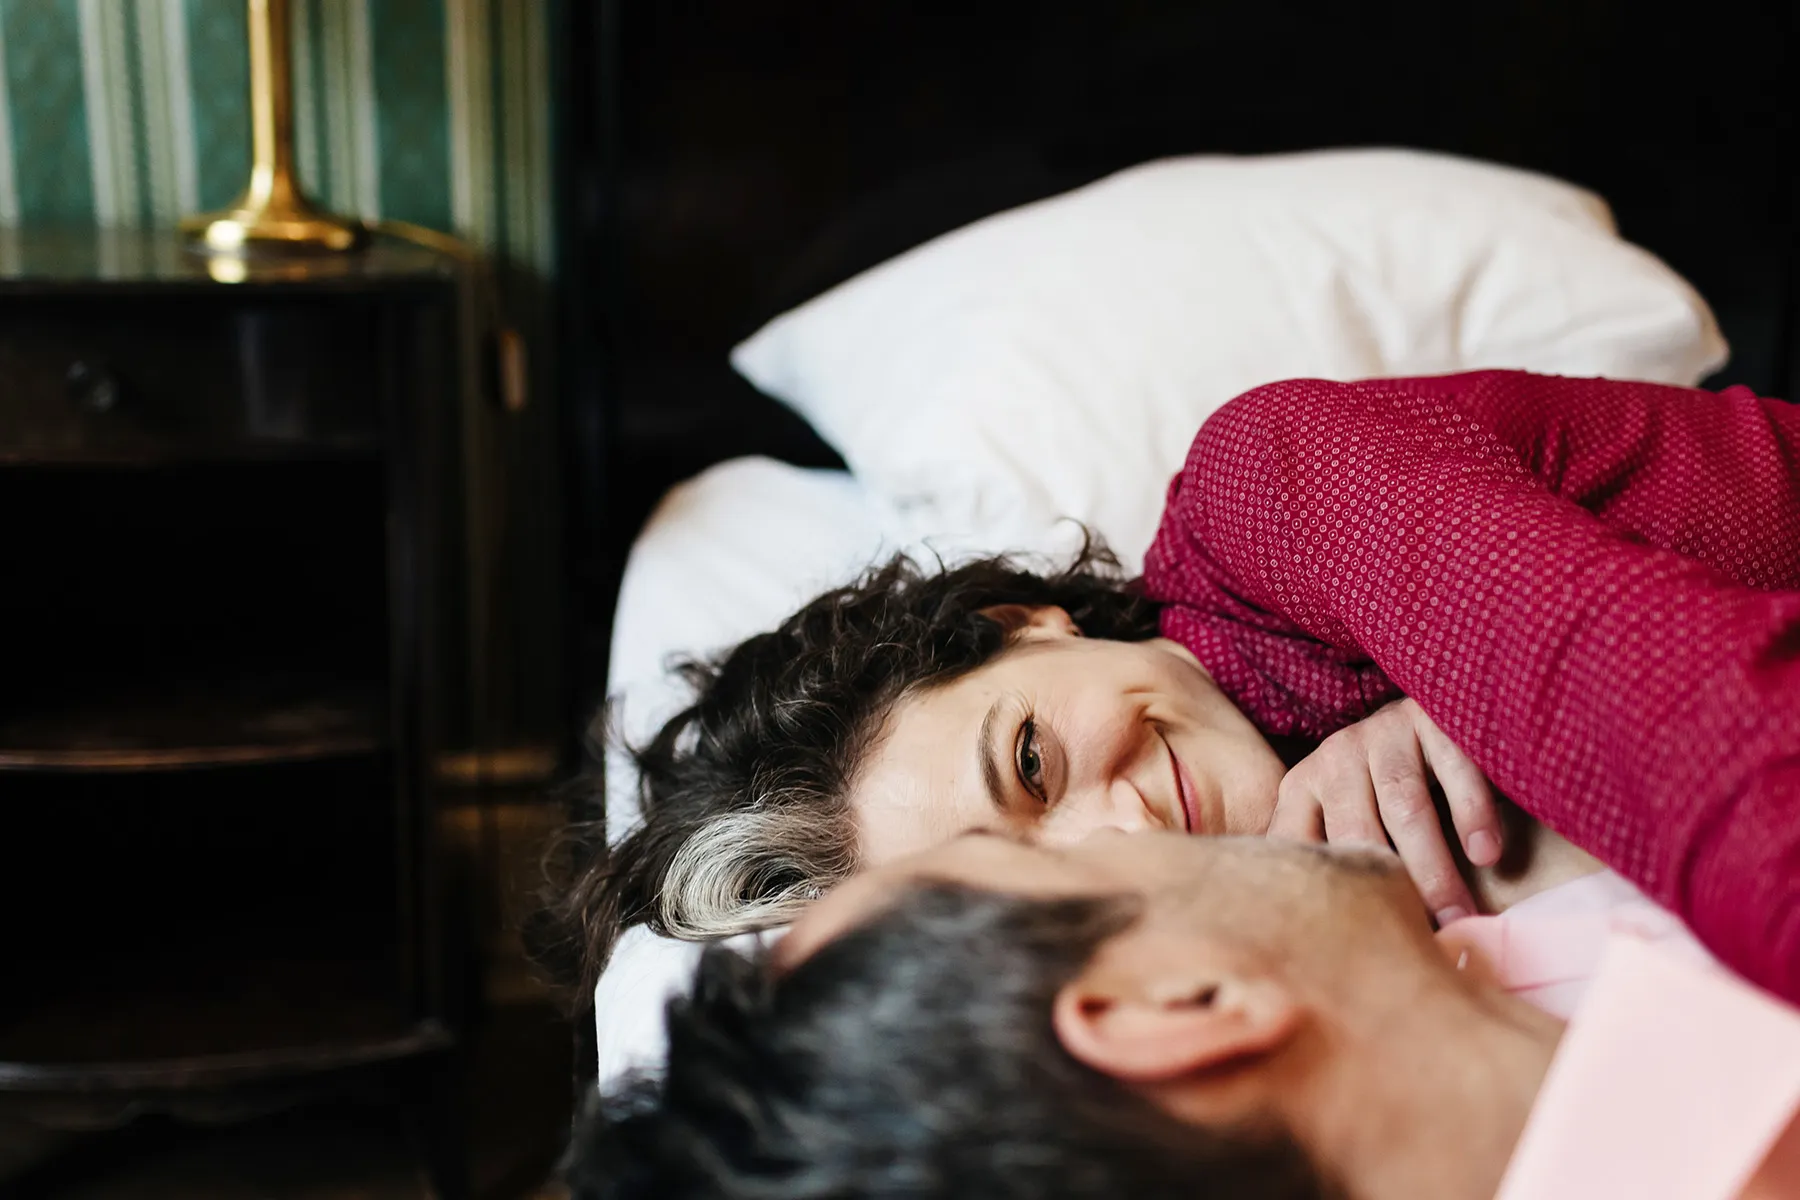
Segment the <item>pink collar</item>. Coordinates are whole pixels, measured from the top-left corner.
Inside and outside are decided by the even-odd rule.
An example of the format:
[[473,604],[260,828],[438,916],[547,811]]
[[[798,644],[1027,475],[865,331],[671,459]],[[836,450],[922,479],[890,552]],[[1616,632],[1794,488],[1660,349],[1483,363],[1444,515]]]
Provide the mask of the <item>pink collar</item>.
[[1693,965],[1716,967],[1716,962],[1679,919],[1653,902],[1622,877],[1611,871],[1601,871],[1563,884],[1525,900],[1497,916],[1466,918],[1445,928],[1437,937],[1447,946],[1470,952],[1472,968],[1487,974],[1497,985],[1566,1020],[1577,1008],[1610,940],[1620,935],[1659,944]]
[[1664,949],[1631,936],[1615,936],[1607,943],[1586,997],[1572,1018],[1502,1183],[1497,1200],[1592,1200],[1597,1197],[1629,1197],[1633,1200],[1719,1200],[1800,1195],[1800,1136],[1789,1128],[1800,1105],[1800,1014],[1723,971],[1680,962]]

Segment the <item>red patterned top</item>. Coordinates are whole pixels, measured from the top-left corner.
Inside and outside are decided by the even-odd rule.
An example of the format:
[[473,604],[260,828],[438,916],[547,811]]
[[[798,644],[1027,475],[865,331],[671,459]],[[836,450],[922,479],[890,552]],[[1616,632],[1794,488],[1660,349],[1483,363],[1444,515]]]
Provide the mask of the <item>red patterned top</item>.
[[1517,803],[1678,911],[1719,956],[1757,983],[1800,1003],[1800,409],[1734,388],[1719,394],[1657,385],[1486,372],[1456,376],[1343,384],[1303,379],[1262,387],[1231,402],[1204,425],[1175,481],[1145,571],[1150,592],[1166,603],[1163,632],[1194,650],[1229,695],[1267,732],[1324,737],[1405,692]]

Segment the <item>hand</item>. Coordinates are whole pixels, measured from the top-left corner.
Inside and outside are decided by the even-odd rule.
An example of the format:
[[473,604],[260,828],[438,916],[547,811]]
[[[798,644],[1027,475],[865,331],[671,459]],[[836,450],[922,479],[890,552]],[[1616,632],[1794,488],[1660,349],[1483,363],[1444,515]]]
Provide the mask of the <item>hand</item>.
[[1308,841],[1359,842],[1385,847],[1391,841],[1440,926],[1476,912],[1474,900],[1456,868],[1430,792],[1433,778],[1443,790],[1467,859],[1476,866],[1490,866],[1501,857],[1501,819],[1493,791],[1483,773],[1436,725],[1415,701],[1403,697],[1331,736],[1283,777],[1268,835]]

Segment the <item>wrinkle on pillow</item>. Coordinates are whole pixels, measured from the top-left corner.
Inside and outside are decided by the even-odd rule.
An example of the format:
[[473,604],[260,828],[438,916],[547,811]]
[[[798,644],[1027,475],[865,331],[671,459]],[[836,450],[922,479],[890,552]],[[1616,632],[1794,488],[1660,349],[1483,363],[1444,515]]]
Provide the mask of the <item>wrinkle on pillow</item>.
[[1238,392],[1291,376],[1348,379],[1503,367],[1693,384],[1723,364],[1727,349],[1708,307],[1688,283],[1651,254],[1620,239],[1603,199],[1566,181],[1492,164],[1404,150],[1344,150],[1261,157],[1186,157],[1147,163],[1067,193],[989,217],[910,250],[775,318],[732,352],[739,373],[804,416],[843,456],[858,479],[920,527],[963,530],[1025,549],[1058,549],[1071,537],[1067,516],[1095,526],[1134,568],[1153,534],[1164,489],[1203,419]]

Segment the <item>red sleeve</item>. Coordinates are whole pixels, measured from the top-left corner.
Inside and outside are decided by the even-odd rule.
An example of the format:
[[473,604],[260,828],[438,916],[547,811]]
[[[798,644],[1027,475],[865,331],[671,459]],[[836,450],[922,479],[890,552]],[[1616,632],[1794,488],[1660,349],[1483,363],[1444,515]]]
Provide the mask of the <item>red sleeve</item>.
[[1510,797],[1682,914],[1723,959],[1787,998],[1800,1001],[1800,410],[1745,394],[1497,373],[1347,385],[1302,380],[1259,389],[1226,406],[1200,431],[1145,566],[1150,591],[1165,602],[1164,631],[1196,651],[1231,696],[1267,731],[1326,736],[1402,692],[1414,697]]

